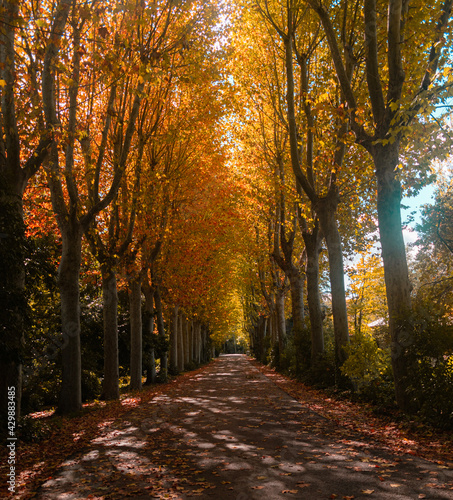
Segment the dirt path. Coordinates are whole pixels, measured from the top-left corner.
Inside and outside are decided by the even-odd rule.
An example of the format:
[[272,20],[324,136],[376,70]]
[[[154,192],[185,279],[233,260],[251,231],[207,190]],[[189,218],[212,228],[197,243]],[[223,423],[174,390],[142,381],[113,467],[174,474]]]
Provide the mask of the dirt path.
[[306,408],[281,390],[240,355],[222,356],[200,373],[128,413],[125,417],[111,426],[81,454],[70,458],[63,464],[56,476],[48,480],[39,490],[38,499],[122,498],[155,499],[161,498],[182,499],[194,497],[233,500],[297,498],[310,500],[325,499],[453,499],[453,470],[411,456],[397,457],[368,444],[359,436],[350,433]]

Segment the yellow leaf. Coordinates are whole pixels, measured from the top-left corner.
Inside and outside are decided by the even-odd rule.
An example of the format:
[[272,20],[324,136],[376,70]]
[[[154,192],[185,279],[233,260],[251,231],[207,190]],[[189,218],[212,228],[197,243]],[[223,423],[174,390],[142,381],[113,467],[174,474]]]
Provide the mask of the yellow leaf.
[[389,105],[389,106],[392,111],[396,111],[397,110],[399,106],[398,103],[394,102],[391,102]]
[[3,87],[7,85],[6,81],[3,79],[1,79],[0,82],[0,86],[1,86]]

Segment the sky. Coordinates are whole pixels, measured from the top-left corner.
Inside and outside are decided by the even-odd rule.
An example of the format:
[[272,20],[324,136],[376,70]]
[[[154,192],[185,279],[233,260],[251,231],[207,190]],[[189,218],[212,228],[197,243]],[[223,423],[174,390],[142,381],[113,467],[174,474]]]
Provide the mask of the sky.
[[[416,241],[418,237],[415,228],[416,224],[421,222],[421,210],[424,205],[432,203],[436,185],[435,183],[427,186],[422,189],[417,196],[403,198],[402,205],[408,207],[401,210],[403,224],[410,216],[412,219],[403,231],[403,235],[406,246],[407,245]],[[353,265],[359,260],[359,255],[349,261],[344,263],[348,266]],[[345,283],[347,289],[350,282],[349,276],[345,272]],[[375,249],[380,248],[379,243],[376,242]],[[416,248],[411,251],[416,253]]]
[[402,209],[402,216],[403,224],[412,215],[414,220],[409,223],[407,228],[403,230],[403,234],[406,245],[414,242],[417,238],[417,234],[415,231],[416,224],[421,222],[421,210],[424,205],[432,203],[436,185],[434,183],[423,188],[417,196],[402,199],[402,205],[409,207]]

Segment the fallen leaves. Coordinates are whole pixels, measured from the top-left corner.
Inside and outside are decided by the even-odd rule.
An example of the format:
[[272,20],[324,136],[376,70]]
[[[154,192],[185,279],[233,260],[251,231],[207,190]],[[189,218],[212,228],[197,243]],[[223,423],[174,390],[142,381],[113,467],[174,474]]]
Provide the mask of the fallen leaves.
[[[42,471],[46,471],[48,477],[53,475],[56,490],[63,470],[71,471],[81,464],[85,475],[79,479],[80,493],[104,496],[107,490],[112,500],[146,491],[153,498],[179,500],[183,497],[215,496],[236,498],[240,488],[254,490],[265,499],[278,480],[278,491],[287,498],[305,496],[315,498],[319,489],[318,479],[310,474],[316,469],[321,475],[329,489],[329,477],[336,477],[340,470],[351,474],[351,480],[357,481],[357,491],[346,487],[339,491],[333,483],[331,499],[353,500],[360,488],[364,488],[359,496],[379,497],[380,488],[398,488],[407,481],[401,474],[400,460],[390,455],[376,456],[369,441],[358,437],[333,424],[333,419],[325,419],[308,411],[301,431],[298,420],[284,419],[296,432],[294,441],[277,438],[279,432],[272,430],[263,436],[245,426],[231,425],[235,413],[225,406],[226,416],[219,415],[218,407],[210,401],[215,417],[209,419],[210,414],[190,411],[193,404],[188,381],[188,385],[173,385],[175,391],[160,385],[163,395],[141,393],[139,405],[134,407],[139,398],[127,397],[127,406],[121,403],[109,404],[87,413],[83,418],[69,419],[60,425],[53,441],[43,443],[40,456],[32,446],[29,459],[38,457],[36,468],[38,478],[44,482]],[[414,476],[421,481],[417,486],[439,488],[443,482],[442,473],[422,467],[416,471]],[[257,422],[256,413],[256,402],[242,403],[239,421]],[[75,456],[87,438],[92,446],[85,449],[78,463],[63,458]],[[192,427],[193,422],[184,420],[188,415],[198,415],[198,427]],[[264,411],[260,418],[269,417],[268,425],[274,425],[273,415]],[[52,460],[51,449],[63,450]],[[241,451],[232,451],[231,439]],[[406,457],[402,462],[406,464],[416,461]],[[378,434],[379,425],[373,424],[373,432]],[[300,476],[313,482],[298,481]],[[361,477],[364,473],[369,476],[370,481]],[[284,420],[280,417],[274,421],[279,424]],[[178,406],[182,400],[188,400],[182,406]],[[285,412],[285,404],[278,403]],[[336,403],[324,401],[327,406]],[[156,466],[150,472],[150,463]],[[248,421],[245,411],[250,410]],[[94,488],[88,490],[90,481]]]
[[451,432],[436,431],[436,439],[433,439],[432,429],[404,420],[392,420],[392,416],[383,417],[374,415],[370,406],[333,397],[329,397],[321,390],[317,390],[288,378],[272,369],[249,358],[250,362],[278,386],[307,407],[340,426],[358,432],[372,440],[383,444],[395,453],[412,455],[432,460],[441,465],[450,466],[453,461],[453,441]]
[[165,384],[153,386],[137,394],[125,394],[120,401],[89,403],[85,404],[82,413],[78,416],[72,418],[55,416],[53,411],[40,412],[32,415],[34,419],[48,422],[52,432],[46,439],[37,443],[29,443],[21,442],[18,457],[17,483],[18,487],[16,492],[25,497],[35,490],[38,485],[52,477],[65,458],[74,454],[84,448],[94,439],[105,434],[110,425],[130,410],[144,404],[171,387],[175,387],[185,382],[188,378],[208,369],[210,365],[208,364],[198,369],[181,375]]

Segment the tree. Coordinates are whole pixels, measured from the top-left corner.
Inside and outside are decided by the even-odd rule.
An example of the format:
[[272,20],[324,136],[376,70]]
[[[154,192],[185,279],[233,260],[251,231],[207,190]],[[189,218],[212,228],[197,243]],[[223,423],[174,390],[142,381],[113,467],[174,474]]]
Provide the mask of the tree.
[[432,310],[440,316],[448,319],[453,313],[453,302],[451,298],[451,294],[453,287],[453,217],[453,182],[451,178],[441,178],[436,189],[433,203],[423,207],[421,222],[415,227],[420,237],[414,246],[417,251],[412,263],[413,278],[415,286],[414,294],[416,303],[424,307],[429,303]]
[[[142,201],[144,191],[142,184],[149,176],[147,169],[154,168],[154,162],[148,163],[145,153],[145,148],[155,134],[160,122],[169,83],[163,84],[159,81],[147,85],[145,91],[147,96],[146,101],[138,118],[137,135],[135,142],[137,147],[129,160],[130,165],[123,177],[119,191],[111,204],[107,213],[101,214],[94,220],[86,234],[92,252],[100,264],[102,280],[103,296],[104,342],[104,364],[103,397],[107,399],[119,399],[118,327],[118,306],[117,273],[127,255],[128,250],[132,242],[138,208]],[[116,140],[117,135],[113,134],[112,141]],[[114,149],[113,143],[109,149]]]
[[350,313],[353,333],[359,336],[364,332],[371,333],[371,329],[369,325],[376,322],[377,326],[384,327],[388,325],[388,309],[385,294],[385,287],[383,269],[381,259],[377,255],[370,253],[365,253],[360,256],[359,261],[355,264],[353,269],[349,271],[350,283],[348,294],[349,298],[348,302]]
[[[51,88],[46,87],[51,72],[59,57],[60,43],[67,22],[71,1],[62,0],[56,4],[51,16],[47,21],[49,25],[48,38],[28,40],[29,33],[39,29],[38,22],[32,14],[27,3],[4,0],[1,5],[0,49],[1,126],[0,151],[0,252],[1,272],[0,299],[3,309],[1,324],[0,373],[0,415],[4,426],[7,421],[7,400],[8,387],[15,387],[16,417],[20,415],[22,375],[22,355],[26,303],[24,294],[25,278],[25,232],[23,208],[23,196],[29,180],[40,168],[54,140],[54,132],[51,122],[43,118],[43,106],[48,106],[54,98]],[[24,44],[18,43],[18,37]],[[38,96],[42,90],[42,99]]]
[[[327,9],[319,0],[308,0],[309,4],[319,16],[329,45],[332,59],[347,107],[349,122],[357,143],[366,149],[373,159],[377,184],[377,205],[380,237],[384,267],[392,347],[392,362],[397,402],[402,409],[408,411],[413,409],[408,391],[411,361],[406,349],[411,343],[411,292],[405,248],[402,232],[400,205],[401,201],[401,183],[398,172],[400,167],[400,149],[409,135],[409,127],[418,115],[449,89],[450,83],[444,76],[452,73],[443,71],[447,62],[441,55],[445,50],[452,4],[450,0],[438,2],[430,9],[428,18],[424,2],[417,2],[409,7],[409,2],[402,0],[390,0],[386,3],[373,0],[364,0],[364,26],[354,26],[354,32],[363,33],[364,47],[347,46],[339,41],[338,32],[339,20],[345,13],[350,23],[355,24],[358,1],[348,11],[347,2],[341,2],[337,8]],[[363,70],[366,77],[366,95],[353,86],[353,80],[347,69],[351,61],[356,65],[356,74]],[[409,42],[414,32],[419,34],[420,45]],[[364,58],[358,58],[363,48]],[[360,64],[363,59],[365,67]]]
[[[266,1],[256,6],[269,29],[281,39],[280,52],[283,52],[284,68],[284,80],[286,84],[285,105],[281,102],[283,98],[279,95],[274,98],[280,101],[278,108],[288,132],[291,164],[299,193],[304,193],[311,205],[311,210],[319,220],[320,227],[328,248],[337,364],[341,365],[345,359],[345,352],[343,348],[349,341],[347,313],[345,295],[343,260],[341,240],[336,219],[339,200],[338,172],[341,170],[347,149],[347,127],[339,114],[330,117],[328,128],[333,122],[334,130],[332,144],[323,141],[324,150],[330,146],[333,153],[330,158],[325,153],[325,160],[327,173],[324,177],[325,185],[318,189],[318,173],[314,164],[315,130],[323,128],[314,117],[311,103],[315,101],[317,91],[312,89],[310,60],[315,58],[314,53],[320,43],[318,31],[303,7],[296,2],[290,2],[284,7]],[[320,324],[319,307],[310,307],[317,338],[320,334]],[[296,80],[294,67],[295,58],[300,70],[300,79]],[[317,254],[316,246],[309,245],[314,254],[309,256],[311,263]],[[316,300],[316,294],[310,293],[310,300]],[[304,222],[304,232],[309,226]],[[305,117],[306,124],[301,120],[301,116]],[[303,135],[305,140],[304,149],[302,145]],[[317,350],[321,343],[316,342]],[[311,273],[310,280],[316,275]],[[300,88],[296,89],[297,81]],[[305,158],[302,157],[305,148]]]
[[[60,99],[49,99],[45,109],[46,119],[65,138],[64,142],[52,144],[47,168],[49,185],[52,195],[52,201],[62,238],[62,255],[59,269],[62,327],[64,342],[62,349],[63,363],[62,387],[59,408],[60,413],[70,413],[81,409],[80,307],[79,282],[81,259],[82,237],[99,213],[111,203],[117,194],[125,168],[143,95],[145,79],[139,76],[128,76],[120,83],[108,79],[115,78],[134,62],[135,53],[127,42],[130,27],[144,14],[140,9],[129,16],[128,11],[117,17],[117,32],[111,35],[115,52],[105,56],[106,68],[97,81],[93,82],[93,71],[84,73],[80,71],[82,64],[89,65],[93,62],[89,57],[96,58],[99,48],[110,33],[103,23],[108,23],[112,12],[105,8],[106,17],[97,25],[89,26],[97,43],[91,45],[92,53],[88,54],[86,47],[82,42],[86,21],[91,18],[92,12],[74,4],[71,13],[72,36],[67,40],[72,59],[69,73],[62,76],[50,71],[42,85],[53,93],[57,87],[65,87],[67,92],[59,94]],[[137,40],[137,50],[142,56],[142,72],[151,65],[149,46],[146,40]],[[106,165],[107,141],[113,123],[115,143],[111,165]],[[82,194],[81,171],[79,167],[82,157],[85,165],[86,192]],[[93,112],[96,106],[104,107],[104,122],[100,124]],[[82,106],[80,102],[82,91],[87,99],[89,106]],[[124,58],[117,59],[122,47]],[[100,140],[96,153],[95,146],[98,136]],[[66,108],[64,120],[60,108]],[[64,181],[61,166],[64,158]],[[107,176],[110,184],[102,185]],[[118,61],[112,71],[113,60]]]

